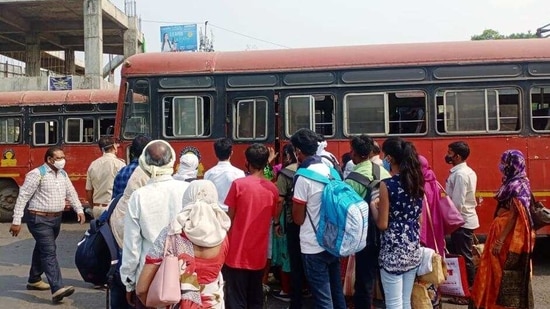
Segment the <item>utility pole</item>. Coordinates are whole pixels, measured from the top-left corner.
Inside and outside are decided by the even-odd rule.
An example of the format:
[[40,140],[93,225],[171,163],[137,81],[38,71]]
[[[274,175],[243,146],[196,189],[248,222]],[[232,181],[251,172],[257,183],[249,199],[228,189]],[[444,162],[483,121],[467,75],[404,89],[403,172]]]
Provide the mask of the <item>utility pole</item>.
[[213,42],[213,40],[214,42],[212,30],[209,37],[207,34],[208,21],[206,21],[204,27],[204,34],[201,28],[199,34],[200,37],[199,40],[199,51],[204,52],[212,52],[214,51]]

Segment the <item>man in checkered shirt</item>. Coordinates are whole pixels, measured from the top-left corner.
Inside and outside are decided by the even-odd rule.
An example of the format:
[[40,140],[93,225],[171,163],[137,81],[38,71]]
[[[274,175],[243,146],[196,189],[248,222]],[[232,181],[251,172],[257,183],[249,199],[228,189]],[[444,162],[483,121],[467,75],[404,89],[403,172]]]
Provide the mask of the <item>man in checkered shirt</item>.
[[[24,183],[20,189],[14,210],[13,220],[9,231],[15,238],[21,230],[21,219],[24,213],[25,207],[28,203],[28,213],[27,226],[36,242],[32,257],[32,261],[27,286],[28,290],[51,290],[53,303],[58,303],[64,298],[74,293],[74,287],[63,285],[60,269],[56,256],[56,239],[60,231],[62,215],[65,205],[65,199],[69,200],[78,217],[78,221],[83,224],[85,220],[83,209],[73,185],[63,169],[65,165],[65,155],[61,148],[55,146],[49,148],[46,152],[43,166],[34,169],[27,173]],[[41,276],[45,273],[49,283],[43,282]]]

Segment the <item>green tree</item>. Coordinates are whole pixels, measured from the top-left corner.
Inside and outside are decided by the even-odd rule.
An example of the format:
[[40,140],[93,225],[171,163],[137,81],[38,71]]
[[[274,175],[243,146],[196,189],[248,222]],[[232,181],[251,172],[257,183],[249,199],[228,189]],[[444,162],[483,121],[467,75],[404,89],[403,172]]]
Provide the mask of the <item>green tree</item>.
[[488,40],[511,39],[520,39],[537,38],[536,34],[529,31],[526,33],[513,33],[509,35],[504,35],[493,29],[485,29],[482,33],[477,35],[473,35],[470,40]]

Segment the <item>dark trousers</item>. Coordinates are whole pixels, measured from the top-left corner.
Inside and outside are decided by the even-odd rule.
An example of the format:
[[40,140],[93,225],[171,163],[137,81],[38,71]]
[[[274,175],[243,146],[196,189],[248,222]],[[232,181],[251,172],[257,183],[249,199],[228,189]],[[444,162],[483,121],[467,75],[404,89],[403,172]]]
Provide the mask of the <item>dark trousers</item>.
[[225,281],[225,304],[227,309],[259,309],[263,308],[264,302],[264,298],[262,282],[264,271],[263,269],[257,270],[252,270],[232,268],[226,265],[223,265],[222,272]]
[[299,232],[300,234],[300,226],[293,223],[288,223],[286,232],[288,252],[289,256],[291,272],[290,273],[290,305],[289,309],[302,309],[302,297],[304,282],[304,272],[301,253]]
[[48,217],[31,214],[28,214],[27,226],[29,230],[36,242],[33,252],[31,265],[28,282],[32,284],[41,280],[41,276],[44,272],[50,285],[52,294],[63,287],[63,284],[60,269],[56,256],[56,239],[59,235],[62,217]]
[[472,229],[460,228],[451,234],[451,238],[453,246],[452,249],[453,249],[451,253],[460,255],[464,257],[466,266],[468,280],[468,284],[470,288],[473,286],[475,275],[475,267],[473,261],[473,240],[474,230]]
[[355,261],[356,265],[355,270],[356,281],[354,286],[355,290],[353,297],[354,305],[356,309],[364,308],[371,309],[372,304],[376,277],[379,270],[378,263],[378,258],[379,252],[377,248],[372,248],[375,246],[368,246],[355,254]]
[[[123,283],[122,283],[119,271],[120,269],[122,257],[121,256],[121,251],[119,248],[119,262],[117,266],[117,270],[113,276],[112,282],[110,284],[110,309],[134,309],[127,303],[126,296],[126,289]],[[136,299],[137,301],[137,296]]]

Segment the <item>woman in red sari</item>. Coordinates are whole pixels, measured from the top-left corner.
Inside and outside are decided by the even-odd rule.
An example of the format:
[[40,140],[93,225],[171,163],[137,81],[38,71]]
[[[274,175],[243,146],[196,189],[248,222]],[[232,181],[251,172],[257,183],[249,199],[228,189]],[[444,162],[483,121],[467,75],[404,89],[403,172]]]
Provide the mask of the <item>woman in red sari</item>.
[[491,225],[472,290],[472,304],[474,308],[515,308],[528,309],[534,307],[531,285],[531,256],[534,245],[535,236],[529,211],[530,199],[530,186],[525,169],[525,158],[519,150],[508,150],[503,153],[499,168],[503,176],[503,183],[496,196],[498,203],[494,219]]

